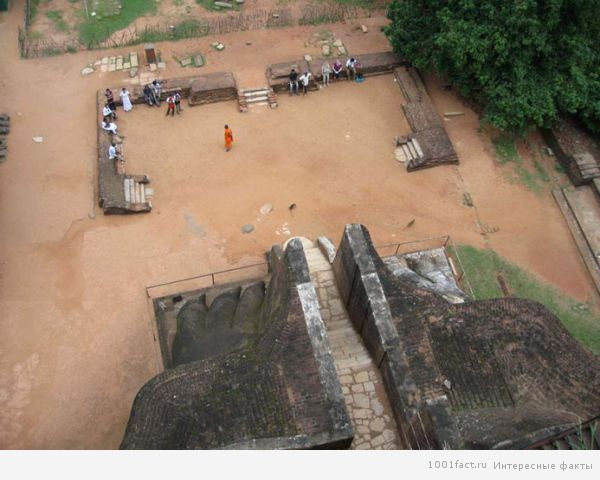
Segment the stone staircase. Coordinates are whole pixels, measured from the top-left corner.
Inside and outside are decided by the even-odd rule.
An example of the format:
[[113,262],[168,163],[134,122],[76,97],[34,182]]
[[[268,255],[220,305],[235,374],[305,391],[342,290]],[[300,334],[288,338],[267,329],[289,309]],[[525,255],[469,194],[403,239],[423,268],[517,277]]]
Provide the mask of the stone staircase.
[[303,239],[305,253],[312,281],[315,286],[319,300],[321,315],[325,324],[336,368],[354,430],[354,439],[350,449],[399,449],[403,448],[399,438],[397,427],[393,417],[380,372],[370,356],[360,336],[355,330],[342,303],[335,281],[332,266],[319,248],[307,240]]
[[125,199],[130,205],[141,204],[151,204],[151,199],[153,195],[153,189],[147,187],[148,179],[140,180],[135,177],[130,176],[126,176],[124,180],[124,189]]
[[267,105],[271,108],[277,108],[278,105],[275,93],[272,88],[266,87],[256,89],[240,89],[238,92],[238,97],[239,109],[241,113],[247,112],[250,105],[265,106]]
[[424,158],[424,153],[416,138],[404,137],[397,137],[396,140],[397,147],[395,151],[395,156],[397,161],[404,163],[408,166],[412,162],[419,161]]

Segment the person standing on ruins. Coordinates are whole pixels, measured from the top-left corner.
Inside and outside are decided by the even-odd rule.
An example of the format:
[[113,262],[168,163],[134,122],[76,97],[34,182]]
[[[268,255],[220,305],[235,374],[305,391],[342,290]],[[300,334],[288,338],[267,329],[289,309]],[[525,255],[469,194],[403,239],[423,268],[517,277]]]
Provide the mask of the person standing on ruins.
[[331,67],[328,62],[324,62],[321,68],[323,81],[323,85],[324,87],[329,86],[330,82]]
[[347,74],[348,80],[354,80],[356,75],[356,59],[352,57],[347,60],[346,65]]
[[306,95],[308,91],[308,87],[310,82],[310,78],[313,77],[311,73],[307,71],[308,72],[304,72],[300,78],[300,80],[302,83],[303,91],[303,95]]
[[336,59],[333,65],[333,72],[335,80],[339,80],[342,70],[343,66],[339,59]]
[[175,101],[173,96],[169,96],[166,101],[168,106],[166,113],[166,116],[168,116],[170,112],[172,117],[173,115],[174,117],[175,109]]
[[115,112],[116,110],[116,106],[114,100],[113,92],[108,88],[107,87],[104,94],[106,98],[106,102],[112,111]]
[[130,98],[130,94],[127,89],[123,87],[120,93],[120,98],[121,96],[123,108],[125,112],[131,111],[133,107]]
[[181,114],[180,113],[182,110],[180,104],[181,106],[181,97],[182,99],[180,92],[176,92],[173,97],[174,98],[175,106],[175,110],[177,114]]
[[294,93],[294,88],[295,90],[295,94],[298,95],[299,86],[298,79],[298,73],[294,70],[296,69],[292,69],[289,76],[290,96]]
[[232,131],[227,124],[226,126],[225,124],[224,140],[225,138],[225,148],[226,152],[230,151],[232,147],[233,139],[233,135]]

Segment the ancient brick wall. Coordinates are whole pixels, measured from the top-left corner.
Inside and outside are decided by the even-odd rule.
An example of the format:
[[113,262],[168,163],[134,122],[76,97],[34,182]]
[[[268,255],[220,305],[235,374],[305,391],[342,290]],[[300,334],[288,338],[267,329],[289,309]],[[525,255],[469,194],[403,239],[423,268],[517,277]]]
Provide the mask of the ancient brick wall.
[[407,170],[411,171],[431,167],[442,164],[458,164],[458,157],[433,105],[417,70],[412,67],[401,66],[393,71],[406,102],[402,107],[412,131],[411,138],[416,139],[423,153],[422,157],[416,160],[411,160],[407,165]]
[[316,295],[308,276],[308,268],[300,240],[292,240],[284,253],[275,247],[271,255],[272,277],[263,305],[264,334],[251,348],[182,365],[166,371],[149,381],[139,392],[134,402],[122,447],[147,449],[160,448],[178,449],[199,448],[301,448],[348,447],[352,439],[352,430],[331,355],[324,325],[320,317]]
[[[434,448],[442,444],[448,444],[455,448],[459,447],[459,436],[452,427],[438,431],[424,425],[423,416],[430,418],[426,412],[427,408],[417,383],[427,383],[429,371],[421,369],[412,369],[406,352],[411,352],[422,338],[423,333],[418,329],[409,329],[410,335],[400,335],[396,327],[387,294],[391,294],[390,298],[407,300],[401,311],[408,312],[417,306],[429,306],[429,299],[437,298],[429,291],[424,299],[415,295],[404,297],[402,289],[385,291],[384,281],[391,282],[393,276],[387,277],[385,273],[387,269],[374,250],[366,229],[360,225],[346,225],[333,265],[339,291],[353,324],[363,339],[371,355],[380,367],[388,393],[391,405],[405,443],[413,448]],[[443,409],[437,408],[435,419],[451,426],[452,422]],[[400,306],[400,302],[396,302],[396,309]]]
[[374,358],[378,361],[396,418],[407,444],[414,448],[520,448],[546,436],[551,432],[577,422],[579,418],[590,418],[600,412],[600,360],[572,337],[557,318],[538,302],[514,298],[450,304],[439,295],[392,274],[375,251],[367,230],[359,225],[347,225],[334,264],[338,285],[354,323]]

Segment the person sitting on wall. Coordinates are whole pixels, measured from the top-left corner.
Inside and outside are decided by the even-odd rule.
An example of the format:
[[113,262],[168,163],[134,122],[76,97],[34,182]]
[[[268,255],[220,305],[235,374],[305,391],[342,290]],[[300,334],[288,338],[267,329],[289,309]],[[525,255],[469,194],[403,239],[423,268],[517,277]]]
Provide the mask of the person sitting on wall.
[[109,132],[113,135],[117,135],[117,126],[114,122],[110,122],[108,121],[108,117],[106,117],[103,121],[101,127],[102,125],[102,129]]
[[336,59],[332,67],[333,72],[335,80],[339,80],[342,70],[343,66],[339,59]]
[[290,97],[294,92],[295,89],[295,94],[298,95],[299,86],[298,79],[298,73],[292,68],[289,77],[289,79]]
[[103,108],[103,117],[108,118],[111,120],[115,120],[117,119],[116,112],[110,108],[110,106],[107,102]]
[[117,149],[116,145],[113,141],[109,147],[108,152],[108,154],[109,160],[113,160],[111,161],[117,160],[121,162],[126,162],[121,154]]
[[154,80],[150,86],[152,90],[154,103],[156,106],[160,107],[160,101],[162,86],[161,87],[161,82],[157,80]]
[[144,98],[145,102],[150,106],[153,106],[154,102],[154,95],[152,89],[148,83],[147,85],[145,85],[143,90]]

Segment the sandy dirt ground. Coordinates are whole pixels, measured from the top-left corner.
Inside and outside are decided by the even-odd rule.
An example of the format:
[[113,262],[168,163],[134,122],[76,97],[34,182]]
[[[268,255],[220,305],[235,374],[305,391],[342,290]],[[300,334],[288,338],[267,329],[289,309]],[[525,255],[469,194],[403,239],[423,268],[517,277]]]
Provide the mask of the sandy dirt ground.
[[[164,118],[164,111],[138,106],[120,118],[129,172],[150,174],[155,191],[154,210],[148,215],[105,217],[95,204],[96,126],[95,91],[127,81],[123,72],[80,76],[80,68],[104,55],[130,51],[94,52],[28,61],[18,59],[16,25],[23,20],[19,1],[0,18],[0,78],[0,110],[12,114],[8,160],[0,166],[0,302],[3,312],[0,325],[0,448],[118,448],[136,391],[158,371],[146,285],[263,261],[263,252],[293,235],[328,235],[337,243],[345,223],[362,222],[369,227],[377,244],[450,234],[455,241],[491,248],[580,300],[593,297],[593,289],[566,226],[548,190],[538,195],[508,181],[493,159],[488,138],[478,133],[479,121],[455,94],[440,89],[436,78],[427,82],[439,111],[465,110],[467,114],[445,123],[462,164],[409,174],[393,157],[393,137],[408,130],[401,111],[401,95],[391,76],[368,79],[364,84],[340,84],[302,98],[281,96],[279,110],[254,108],[242,116],[233,102],[186,109],[179,118]],[[308,27],[232,34],[219,38],[227,47],[221,54],[207,48],[214,38],[158,46],[167,57],[176,51],[206,48],[208,65],[201,72],[234,70],[240,87],[263,86],[265,65],[313,53],[303,45],[317,29]],[[371,18],[369,35],[358,34],[354,23],[330,27],[355,54],[389,49],[377,27],[384,19]],[[233,151],[225,154],[222,144],[223,123],[232,125],[236,140]],[[169,62],[165,77],[195,74]],[[463,205],[463,193],[470,192],[476,208]],[[250,222],[257,228],[250,235],[241,234],[241,227]],[[264,217],[258,211],[268,201],[275,209]],[[497,227],[497,232],[482,236],[481,224]],[[42,144],[31,142],[36,134],[45,137]],[[414,226],[403,228],[414,218]]]

